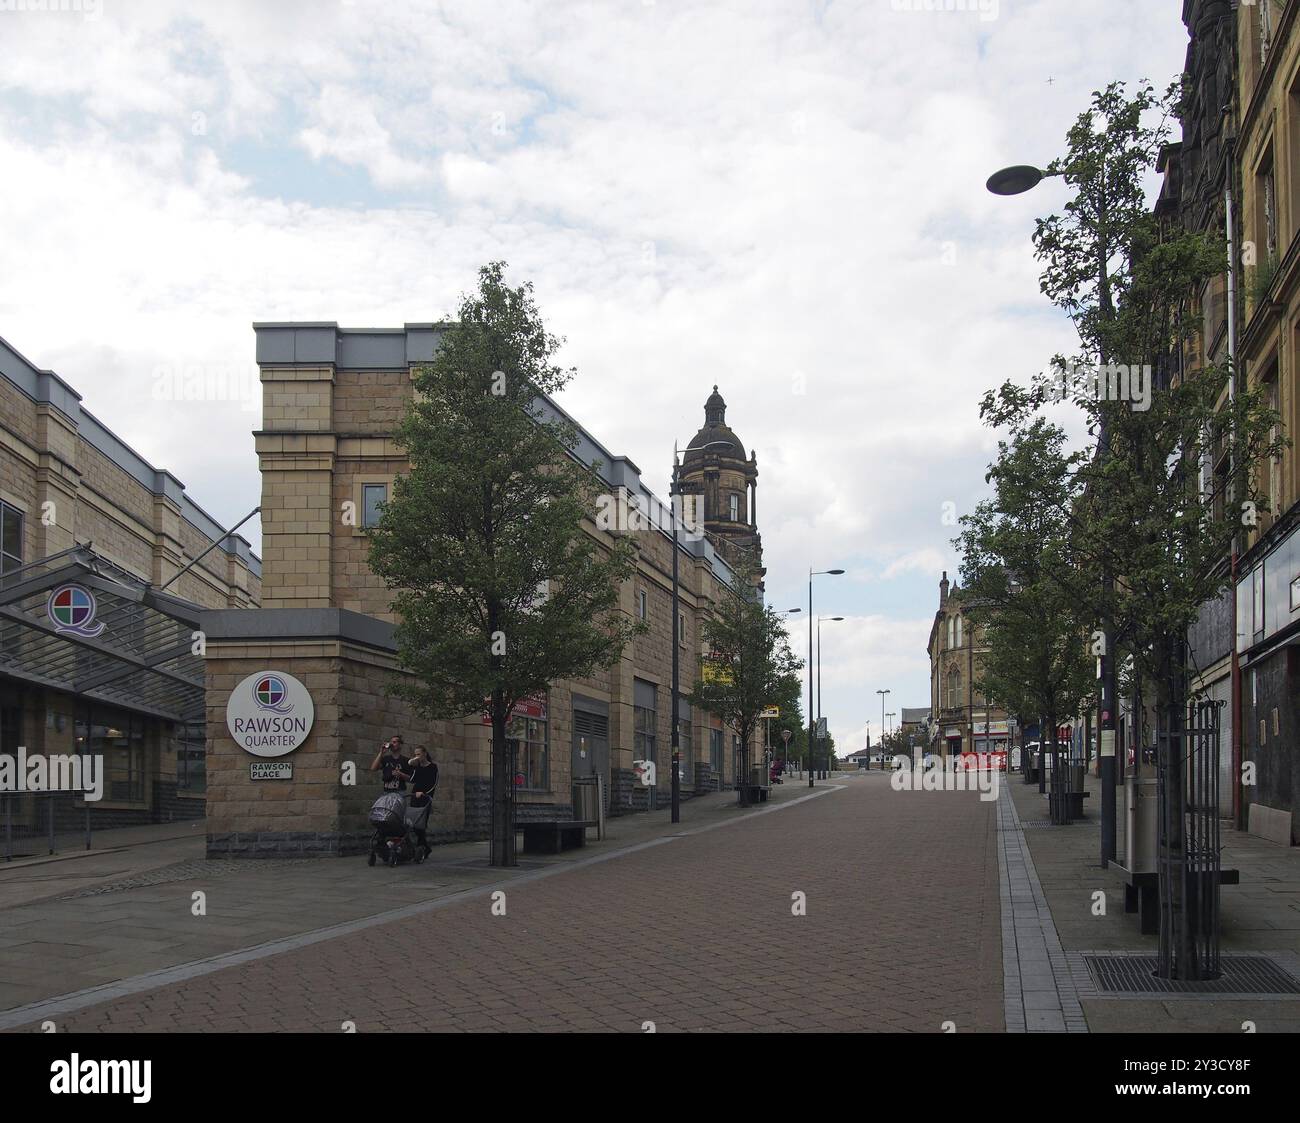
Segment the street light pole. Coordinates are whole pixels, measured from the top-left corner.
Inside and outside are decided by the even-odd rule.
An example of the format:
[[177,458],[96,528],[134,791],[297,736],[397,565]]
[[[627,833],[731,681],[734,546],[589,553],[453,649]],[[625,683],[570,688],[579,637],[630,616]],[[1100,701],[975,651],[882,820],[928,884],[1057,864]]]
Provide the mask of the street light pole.
[[882,769],[884,768],[883,751],[885,744],[886,725],[885,720],[885,696],[891,692],[889,689],[879,689],[875,692],[881,697],[881,711],[882,715],[881,726]]
[[[820,627],[823,620],[841,621],[845,618],[841,616],[827,618],[817,617],[817,642],[816,646],[817,668],[817,716],[819,720],[822,716],[820,680],[821,671],[820,640]],[[823,778],[829,778],[829,752],[827,754],[825,774]]]
[[[680,822],[680,800],[679,653],[683,635],[680,629],[678,534],[679,513],[677,500],[680,493],[679,479],[680,465],[678,451],[675,443],[672,476],[670,487],[670,510],[672,526],[671,607],[672,618],[670,630],[672,654],[671,663],[671,822]],[[683,451],[701,450],[715,446],[731,448],[727,442],[713,441],[700,446],[689,446]]]
[[[1118,679],[1114,645],[1114,622],[1106,615],[1099,621],[1101,653],[1098,657],[1097,674],[1098,743],[1101,796],[1100,864],[1103,869],[1116,858],[1116,800],[1117,796],[1116,721]],[[1022,165],[1002,169],[990,176],[986,184],[988,191],[1001,195],[1019,194],[1029,190],[1049,175],[1063,175],[1065,171],[1047,172],[1032,166]],[[1115,315],[1107,257],[1101,252],[1097,262],[1098,299],[1104,319],[1112,321]],[[1110,457],[1111,441],[1105,411],[1101,409],[1098,428],[1098,460],[1103,463]],[[1114,577],[1108,564],[1104,564],[1101,576],[1103,610],[1113,599]],[[1107,220],[1105,161],[1103,152],[1101,189],[1098,200],[1099,226],[1104,226]],[[1103,348],[1098,357],[1100,365],[1106,365],[1107,359]],[[1040,729],[1040,761],[1044,759],[1042,751],[1044,735]]]
[[679,687],[679,651],[680,647],[679,624],[680,615],[679,602],[678,518],[677,501],[679,482],[679,459],[675,446],[674,453],[672,481],[670,489],[670,506],[672,526],[672,621],[671,625],[672,643],[671,672],[671,822],[676,823],[680,822],[680,780],[678,703]]
[[808,785],[810,789],[815,786],[812,766],[814,746],[816,737],[816,722],[814,716],[813,612],[813,577],[819,575],[843,575],[844,569],[832,569],[825,571],[814,571],[810,569],[808,590],[809,634],[808,640],[809,644],[809,707],[810,719],[808,752]]

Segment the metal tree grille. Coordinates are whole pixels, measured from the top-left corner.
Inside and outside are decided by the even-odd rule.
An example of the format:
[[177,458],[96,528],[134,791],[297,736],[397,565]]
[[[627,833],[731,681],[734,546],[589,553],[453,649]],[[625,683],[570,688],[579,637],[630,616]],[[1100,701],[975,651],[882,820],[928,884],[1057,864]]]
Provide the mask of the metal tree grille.
[[1051,743],[1052,751],[1051,785],[1049,795],[1049,812],[1051,825],[1065,825],[1073,822],[1073,774],[1070,742],[1061,741],[1054,737]]
[[1159,956],[1084,954],[1083,959],[1099,992],[1115,994],[1177,994],[1300,995],[1300,982],[1268,958],[1261,956],[1227,956],[1220,959],[1221,970],[1218,978],[1197,980],[1163,978],[1158,975]]
[[1177,703],[1164,707],[1158,716],[1157,786],[1160,814],[1158,848],[1159,893],[1161,914],[1158,970],[1161,978],[1171,980],[1215,980],[1221,973],[1219,909],[1221,843],[1218,813],[1219,781],[1219,703],[1199,699],[1186,707]]

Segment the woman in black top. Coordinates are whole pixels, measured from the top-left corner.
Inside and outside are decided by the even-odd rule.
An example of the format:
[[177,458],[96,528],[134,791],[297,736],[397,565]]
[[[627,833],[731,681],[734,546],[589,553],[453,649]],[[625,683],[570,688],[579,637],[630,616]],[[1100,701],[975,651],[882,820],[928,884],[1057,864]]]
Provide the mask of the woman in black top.
[[[424,746],[419,746],[409,763],[410,783],[414,794],[409,804],[416,809],[427,809],[431,804],[431,797],[437,786],[438,774],[438,765],[433,762]],[[427,842],[426,831],[429,811],[425,810],[420,820],[421,826],[415,829],[417,840],[427,858],[432,849]]]

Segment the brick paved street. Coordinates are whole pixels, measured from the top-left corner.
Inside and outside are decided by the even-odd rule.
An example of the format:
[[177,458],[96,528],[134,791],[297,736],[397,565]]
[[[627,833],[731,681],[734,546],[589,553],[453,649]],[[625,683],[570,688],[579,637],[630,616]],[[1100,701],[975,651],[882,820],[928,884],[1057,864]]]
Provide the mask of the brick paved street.
[[[790,791],[767,812],[703,826],[687,804],[677,835],[663,834],[617,852],[608,844],[590,849],[588,859],[527,873],[506,884],[506,916],[492,915],[491,884],[414,908],[417,914],[62,1015],[56,1019],[59,1031],[337,1031],[349,1020],[359,1030],[606,1030],[641,1032],[648,1021],[658,1030],[897,1030],[937,1032],[950,1020],[959,1032],[1002,1030],[1003,1006],[995,805],[969,793],[893,792],[879,774],[850,776],[807,800]],[[807,916],[792,916],[792,893],[807,894]],[[418,873],[406,868],[374,871],[378,877]],[[208,919],[224,923],[215,904]]]

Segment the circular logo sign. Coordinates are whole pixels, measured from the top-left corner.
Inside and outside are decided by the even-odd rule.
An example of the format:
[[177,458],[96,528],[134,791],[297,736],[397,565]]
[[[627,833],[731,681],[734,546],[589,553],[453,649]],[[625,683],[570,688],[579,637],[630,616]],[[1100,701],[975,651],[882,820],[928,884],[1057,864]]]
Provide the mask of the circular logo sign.
[[97,609],[95,598],[89,590],[79,585],[65,584],[53,590],[47,599],[47,615],[57,632],[77,635],[87,638],[95,638],[104,631],[105,624],[94,622]]
[[314,704],[305,686],[292,676],[280,671],[262,671],[246,677],[233,689],[227,704],[227,725],[236,743],[248,753],[261,757],[275,757],[285,755],[300,747],[310,732],[314,719]]

